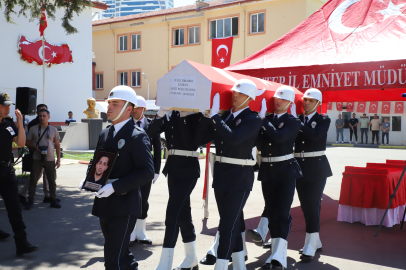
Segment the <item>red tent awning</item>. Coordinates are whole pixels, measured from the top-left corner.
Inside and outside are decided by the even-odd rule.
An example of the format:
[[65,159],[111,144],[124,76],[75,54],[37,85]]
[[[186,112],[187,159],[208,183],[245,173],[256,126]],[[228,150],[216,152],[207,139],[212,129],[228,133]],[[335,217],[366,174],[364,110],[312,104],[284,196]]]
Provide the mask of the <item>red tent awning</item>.
[[245,59],[230,66],[227,70],[261,78],[279,83],[292,85],[303,92],[310,88],[317,88],[321,90],[325,101],[360,101],[383,100],[401,100],[401,93],[406,91],[406,0],[330,0],[321,8],[295,28],[275,42]]

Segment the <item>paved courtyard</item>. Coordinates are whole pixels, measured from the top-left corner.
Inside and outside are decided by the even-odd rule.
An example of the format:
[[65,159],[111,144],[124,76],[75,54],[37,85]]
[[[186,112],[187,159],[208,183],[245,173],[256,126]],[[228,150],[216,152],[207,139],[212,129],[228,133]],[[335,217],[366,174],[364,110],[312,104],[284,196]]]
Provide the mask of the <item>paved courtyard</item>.
[[[406,269],[406,229],[401,230],[399,225],[389,228],[382,228],[378,237],[374,237],[377,226],[368,227],[358,223],[351,224],[336,221],[342,174],[345,166],[364,166],[368,162],[383,162],[387,159],[406,159],[406,150],[395,149],[328,147],[327,154],[333,169],[334,176],[328,179],[323,198],[321,217],[321,237],[323,245],[323,253],[318,253],[312,263],[300,263],[298,251],[303,245],[305,234],[304,220],[297,196],[295,196],[291,212],[293,219],[292,229],[288,241],[288,269],[308,270],[361,269],[375,270],[398,269]],[[29,241],[40,246],[39,251],[20,258],[15,257],[15,246],[12,238],[0,242],[0,269],[30,269],[103,269],[103,239],[97,217],[90,215],[94,196],[79,192],[77,187],[85,175],[86,165],[76,164],[63,164],[58,171],[57,188],[57,197],[61,199],[62,209],[53,209],[42,203],[43,195],[42,184],[38,185],[34,208],[30,211],[23,210],[23,217],[26,224]],[[131,249],[139,263],[139,270],[154,270],[159,261],[163,239],[165,212],[168,195],[165,177],[161,174],[157,182],[152,186],[149,215],[147,224],[148,234],[153,242],[151,246],[136,244]],[[197,236],[199,259],[203,257],[210,246],[217,229],[219,219],[212,189],[210,188],[209,219],[203,221],[202,194],[204,181],[202,174],[191,197],[192,214]],[[257,180],[244,209],[246,228],[256,228],[264,206],[260,183]],[[271,253],[270,252],[247,241],[248,253],[247,270],[259,269]],[[0,198],[0,229],[11,232],[3,201]],[[175,252],[173,268],[177,266],[183,258],[183,243],[179,236]],[[214,267],[199,265],[199,270],[214,269]],[[201,168],[203,172],[205,160],[200,160]],[[228,269],[232,269],[231,263]]]

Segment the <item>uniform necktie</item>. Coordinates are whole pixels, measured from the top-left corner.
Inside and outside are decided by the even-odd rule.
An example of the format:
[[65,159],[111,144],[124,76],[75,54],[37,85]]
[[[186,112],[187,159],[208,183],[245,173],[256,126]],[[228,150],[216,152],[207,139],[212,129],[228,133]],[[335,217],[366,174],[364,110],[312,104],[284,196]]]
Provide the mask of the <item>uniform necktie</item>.
[[141,121],[137,121],[137,124],[140,128],[141,126],[142,121],[141,123]]
[[109,129],[109,132],[105,143],[106,143],[107,148],[112,148],[113,144],[114,134],[115,129],[113,124]]
[[230,123],[234,118],[234,116],[232,113],[227,120],[226,123]]
[[305,116],[305,124],[307,124],[309,119],[307,118],[309,117]]

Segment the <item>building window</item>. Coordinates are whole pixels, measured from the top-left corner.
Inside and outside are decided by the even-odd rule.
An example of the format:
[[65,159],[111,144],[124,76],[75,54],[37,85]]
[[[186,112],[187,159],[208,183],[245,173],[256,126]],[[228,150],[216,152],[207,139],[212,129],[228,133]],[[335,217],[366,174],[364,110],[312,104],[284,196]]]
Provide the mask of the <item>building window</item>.
[[189,27],[189,33],[188,31],[189,39],[189,44],[196,44],[200,43],[200,27],[198,26],[194,27]]
[[174,32],[174,43],[173,45],[175,46],[184,45],[184,29],[182,28],[180,29],[175,29]]
[[256,14],[252,14],[251,17],[251,33],[259,33],[264,32],[264,24],[265,14],[263,13],[258,13]]
[[126,35],[124,36],[120,36],[119,39],[119,51],[127,51],[127,37]]
[[401,116],[392,116],[392,120],[391,127],[392,131],[401,131]]
[[140,87],[140,76],[141,72],[139,71],[132,71],[131,74],[131,86],[134,87]]
[[141,36],[140,34],[133,34],[135,35],[131,35],[131,50],[139,50],[140,48],[141,40],[140,42]]
[[210,21],[210,39],[215,38],[220,38],[234,36],[238,36],[238,17],[234,17],[230,18],[227,18],[215,20]]
[[103,74],[101,73],[97,74],[96,75],[96,89],[103,89]]
[[127,72],[119,72],[119,85],[128,85]]

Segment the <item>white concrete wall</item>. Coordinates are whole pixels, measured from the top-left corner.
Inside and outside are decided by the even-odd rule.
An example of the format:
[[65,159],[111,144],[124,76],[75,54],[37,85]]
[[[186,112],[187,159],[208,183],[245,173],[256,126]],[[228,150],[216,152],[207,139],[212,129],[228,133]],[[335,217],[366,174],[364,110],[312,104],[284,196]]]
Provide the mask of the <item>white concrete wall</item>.
[[[86,116],[82,113],[87,107],[86,99],[92,96],[92,11],[89,7],[78,16],[74,16],[72,23],[80,32],[76,34],[67,35],[61,25],[61,20],[64,10],[57,10],[55,20],[48,19],[48,26],[45,31],[45,37],[48,42],[54,45],[68,44],[73,54],[73,64],[54,65],[49,68],[45,68],[46,73],[45,102],[48,106],[51,113],[51,122],[64,122],[68,115],[68,111],[72,111],[75,119],[79,121]],[[17,24],[10,24],[4,21],[4,7],[0,10],[1,17],[0,24],[1,33],[0,52],[0,91],[8,93],[13,101],[15,101],[16,87],[21,86],[33,87],[37,89],[37,104],[43,103],[42,80],[42,67],[35,64],[30,64],[22,59],[18,51],[18,42],[20,34],[24,36],[29,40],[34,41],[40,39],[39,26],[39,21],[30,22],[29,19],[22,16],[13,16],[14,20]],[[14,118],[14,106],[12,106],[11,114]],[[34,117],[26,117],[31,120]]]
[[[402,116],[401,131],[392,131],[392,123],[389,135],[389,143],[393,145],[406,145],[406,109],[405,107],[406,103],[404,103],[404,114],[395,114],[395,102],[391,102],[391,111],[389,115],[381,114],[382,102],[378,102],[378,109],[377,113],[383,123],[383,117],[390,116]],[[327,143],[335,143],[336,139],[336,133],[335,122],[341,112],[337,111],[335,101],[332,104],[332,110],[328,110],[327,114],[331,119],[331,123],[330,128],[328,132]],[[374,113],[369,113],[369,108],[370,102],[366,102],[366,108],[365,112],[368,118],[374,115]],[[363,113],[355,112],[359,102],[355,102],[354,107],[354,111],[358,119],[361,118]],[[372,141],[372,134],[369,130],[368,137],[368,142],[371,143]],[[360,138],[361,134],[360,129],[358,126],[358,143],[360,143]],[[382,135],[380,131],[379,137],[380,143],[381,141]],[[344,108],[342,112],[347,112]],[[391,118],[388,118],[389,122],[391,122]],[[344,106],[346,106],[346,102],[344,102]],[[364,141],[365,144],[365,138]]]

